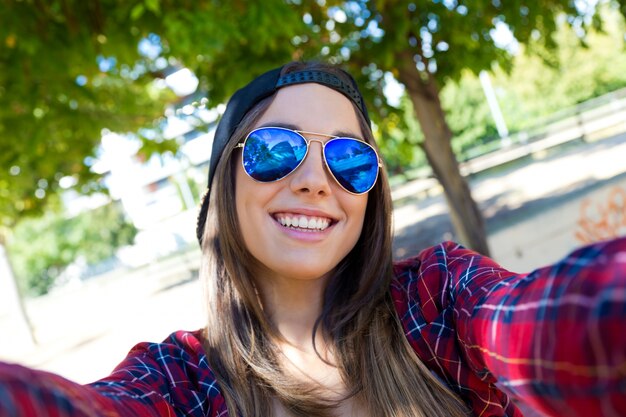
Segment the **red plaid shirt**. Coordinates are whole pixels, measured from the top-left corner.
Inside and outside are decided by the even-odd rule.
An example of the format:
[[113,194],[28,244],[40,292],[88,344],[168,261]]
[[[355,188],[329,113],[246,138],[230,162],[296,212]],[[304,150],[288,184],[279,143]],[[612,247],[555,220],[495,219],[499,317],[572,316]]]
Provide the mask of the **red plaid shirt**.
[[[626,238],[587,246],[575,252],[557,264],[522,275],[506,271],[491,260],[453,243],[443,243],[395,265],[396,278],[391,289],[396,308],[410,343],[426,365],[466,402],[476,416],[522,416],[514,402],[550,416],[626,416]],[[161,343],[142,343],[134,347],[111,375],[95,383],[82,386],[55,375],[14,365],[0,364],[0,416],[77,416],[228,416],[224,400],[207,362],[198,333],[178,331]]]

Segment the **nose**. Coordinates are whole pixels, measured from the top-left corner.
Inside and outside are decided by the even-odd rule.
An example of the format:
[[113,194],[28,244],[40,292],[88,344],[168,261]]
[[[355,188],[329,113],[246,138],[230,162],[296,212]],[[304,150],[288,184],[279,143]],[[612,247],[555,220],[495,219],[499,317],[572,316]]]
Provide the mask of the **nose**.
[[303,194],[311,196],[326,196],[331,194],[331,190],[329,174],[326,169],[323,159],[323,144],[320,140],[310,139],[308,153],[305,159],[295,172],[291,175],[290,187],[294,193]]

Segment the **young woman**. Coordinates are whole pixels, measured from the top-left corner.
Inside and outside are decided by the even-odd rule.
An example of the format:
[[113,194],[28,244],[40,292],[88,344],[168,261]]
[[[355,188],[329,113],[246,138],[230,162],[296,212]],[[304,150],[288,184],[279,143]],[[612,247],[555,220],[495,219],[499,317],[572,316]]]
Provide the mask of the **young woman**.
[[521,276],[504,270],[493,261],[453,243],[444,243],[394,265],[391,258],[391,201],[384,166],[375,149],[366,108],[352,77],[339,69],[321,64],[292,63],[257,77],[232,97],[215,134],[207,191],[201,207],[197,230],[203,253],[201,277],[206,285],[208,320],[206,328],[196,332],[176,332],[163,342],[138,344],[109,377],[82,387],[58,376],[13,365],[0,365],[0,416],[387,416],[522,416],[516,404],[553,416],[626,416],[626,239],[600,243],[578,250],[560,263]]

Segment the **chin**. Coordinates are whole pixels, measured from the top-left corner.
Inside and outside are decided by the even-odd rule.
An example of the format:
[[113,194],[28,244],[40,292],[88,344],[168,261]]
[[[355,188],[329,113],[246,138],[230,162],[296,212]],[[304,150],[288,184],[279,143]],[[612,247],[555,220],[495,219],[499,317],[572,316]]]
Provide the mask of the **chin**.
[[281,276],[297,280],[315,280],[327,277],[335,269],[336,265],[325,265],[323,266],[319,263],[315,263],[309,262],[305,263],[299,262],[295,262],[287,265],[283,264],[279,267],[272,270],[276,273]]

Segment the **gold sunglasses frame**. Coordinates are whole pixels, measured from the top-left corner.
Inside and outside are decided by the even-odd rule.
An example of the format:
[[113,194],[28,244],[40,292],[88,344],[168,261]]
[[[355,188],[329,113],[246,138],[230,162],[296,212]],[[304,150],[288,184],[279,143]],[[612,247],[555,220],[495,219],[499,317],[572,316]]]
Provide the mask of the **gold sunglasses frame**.
[[[239,148],[243,149],[248,138],[256,131],[264,129],[274,129],[283,130],[295,133],[302,137],[307,146],[305,155],[295,168],[283,177],[270,181],[261,181],[254,178],[245,170],[244,162],[242,157],[241,163],[245,173],[253,180],[260,183],[270,183],[282,180],[290,175],[300,167],[307,157],[310,149],[310,142],[317,142],[321,144],[322,148],[322,154],[325,168],[338,185],[345,191],[353,195],[362,195],[368,193],[375,186],[382,168],[383,164],[379,155],[375,148],[370,144],[362,140],[355,138],[343,136],[338,136],[315,132],[301,130],[297,130],[276,126],[263,126],[250,131],[246,136],[243,141],[236,144],[235,149]],[[378,163],[378,169],[376,173],[376,177],[370,188],[363,192],[359,193],[352,192],[344,187],[338,180],[328,165],[325,153],[325,145],[335,139],[348,139],[363,143],[373,150],[376,156]],[[325,137],[331,139],[325,142],[318,139],[310,139],[304,136],[305,134]]]

